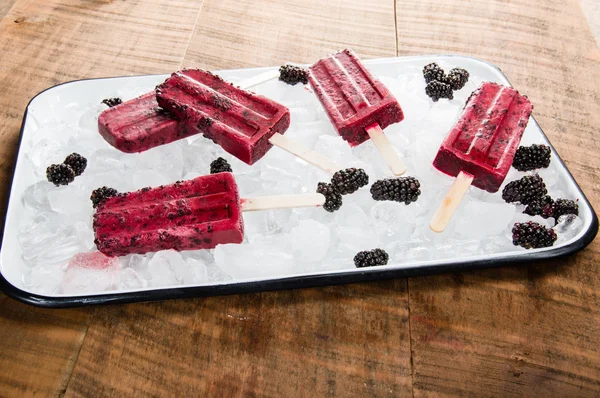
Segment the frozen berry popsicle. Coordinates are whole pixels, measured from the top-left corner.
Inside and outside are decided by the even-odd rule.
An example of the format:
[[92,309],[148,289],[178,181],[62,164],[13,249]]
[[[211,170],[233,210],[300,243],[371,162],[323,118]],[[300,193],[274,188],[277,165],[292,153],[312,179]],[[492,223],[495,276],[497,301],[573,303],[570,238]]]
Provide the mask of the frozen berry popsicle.
[[510,168],[532,111],[532,106],[529,100],[512,88],[491,82],[485,82],[470,96],[459,119],[442,143],[432,164],[439,170],[457,178],[431,222],[430,227],[437,232],[441,232],[447,224],[470,184],[492,193],[497,192],[504,180]]
[[400,175],[405,172],[406,168],[385,136],[382,129],[392,124],[402,121],[404,117],[402,110],[397,100],[381,82],[372,76],[368,69],[360,61],[353,51],[346,49],[322,59],[309,68],[308,79],[332,123],[340,136],[352,146],[356,146],[371,138],[378,148],[394,174]]
[[279,147],[315,165],[333,173],[341,168],[320,154],[302,147],[283,136],[290,124],[290,113],[286,107],[270,99],[236,87],[210,72],[197,69],[187,69],[173,74],[163,83],[156,88],[157,102],[188,127],[189,130],[194,130],[217,143],[226,151],[248,164],[252,165],[263,156],[274,144]]
[[326,198],[320,194],[287,195],[240,199],[237,186],[233,174],[225,172],[198,177],[194,179],[154,188],[145,188],[141,190],[110,197],[98,204],[93,219],[95,242],[99,251],[109,256],[119,256],[134,253],[142,254],[161,250],[174,249],[179,251],[214,248],[217,244],[234,243],[242,243],[245,228],[241,212],[277,208],[320,206],[324,204]]
[[238,88],[209,72],[196,69],[189,69],[174,73],[163,83],[156,87],[157,100],[160,106],[170,112],[190,129],[201,133],[218,144],[225,150],[250,165],[260,159],[272,146],[269,142],[269,138],[276,133],[284,133],[290,125],[290,113],[286,107],[269,99]]
[[143,95],[110,108],[101,113],[98,119],[98,126],[100,134],[109,144],[122,151],[128,153],[142,152],[156,146],[163,145],[182,138],[195,134],[195,130],[188,129],[185,124],[180,123],[170,115],[159,107],[154,92]]

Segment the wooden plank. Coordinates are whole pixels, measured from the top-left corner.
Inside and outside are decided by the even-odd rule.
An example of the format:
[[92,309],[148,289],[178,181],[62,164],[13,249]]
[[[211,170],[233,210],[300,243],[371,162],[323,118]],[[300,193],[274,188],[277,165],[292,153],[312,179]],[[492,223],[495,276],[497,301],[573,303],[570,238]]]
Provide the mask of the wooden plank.
[[380,57],[396,55],[393,10],[393,1],[330,1],[308,0],[304,1],[284,0],[250,0],[228,1],[206,0],[183,65],[214,69],[279,65],[286,62],[311,63],[330,53],[346,47],[351,47],[362,57]]
[[[600,246],[597,239],[586,250],[567,260],[545,262],[533,266],[410,279],[409,284],[414,375],[414,396],[597,396],[600,392],[600,302],[597,289],[600,284],[598,261]],[[466,2],[449,0],[425,0],[417,2],[397,0],[398,42],[400,54],[447,53],[471,55],[493,62],[501,68],[514,86],[530,97],[535,106],[534,115],[595,207],[600,207],[600,165],[597,129],[600,119],[597,108],[600,91],[600,55],[576,1],[480,0]]]
[[[0,96],[0,179],[3,183],[0,193],[0,202],[4,202],[8,188],[7,183],[14,159],[21,120],[27,102],[38,92],[53,85],[69,80],[93,77],[165,72],[177,68],[181,62],[201,6],[201,1],[161,1],[157,0],[139,1],[32,1],[2,2],[0,11],[3,18],[0,23],[0,50],[3,55],[0,61],[0,82],[2,89]],[[0,390],[2,396],[57,396],[64,393],[84,338],[88,323],[87,310],[54,311],[38,309],[16,302],[0,294]]]
[[4,17],[10,10],[16,1],[17,0],[2,0],[4,1],[0,2],[0,19],[4,18]]
[[406,286],[405,279],[391,282],[179,301],[99,309],[90,327],[67,391],[67,396],[250,396],[270,397],[293,396],[410,396],[410,359]]
[[[346,395],[369,396],[410,396],[410,358],[406,282],[400,281],[226,297],[102,309],[90,327],[67,392],[67,396],[111,395],[218,396],[323,396]],[[210,68],[222,68],[276,65],[285,61],[310,62],[339,48],[351,46],[364,56],[393,56],[395,52],[393,2],[351,1],[320,2],[211,0],[205,3],[183,65]]]
[[69,379],[83,341],[87,326],[87,313],[82,310],[54,310],[40,309],[16,302],[0,294],[0,370],[0,390],[2,396],[26,397],[31,396],[57,396],[65,391]]

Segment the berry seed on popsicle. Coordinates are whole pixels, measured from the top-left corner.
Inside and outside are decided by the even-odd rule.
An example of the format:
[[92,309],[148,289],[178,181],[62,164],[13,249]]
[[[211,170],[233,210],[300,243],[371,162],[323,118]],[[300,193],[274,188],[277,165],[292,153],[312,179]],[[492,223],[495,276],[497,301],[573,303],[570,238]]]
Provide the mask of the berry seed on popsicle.
[[470,96],[460,118],[443,141],[433,162],[434,167],[448,175],[457,177],[430,223],[431,230],[442,233],[467,190],[471,184],[479,188],[493,193],[498,191],[509,170],[532,111],[532,106],[529,100],[512,88],[489,82],[485,82]]

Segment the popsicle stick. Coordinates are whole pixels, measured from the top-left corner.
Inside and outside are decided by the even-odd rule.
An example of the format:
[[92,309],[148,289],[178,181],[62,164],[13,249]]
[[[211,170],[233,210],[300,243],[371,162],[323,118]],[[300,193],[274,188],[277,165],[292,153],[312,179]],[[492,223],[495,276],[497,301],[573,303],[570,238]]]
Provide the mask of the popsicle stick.
[[304,160],[309,163],[326,171],[332,174],[344,168],[343,167],[333,162],[319,153],[309,149],[294,141],[289,139],[280,133],[275,133],[269,140],[270,143]]
[[444,198],[440,206],[434,215],[430,223],[430,228],[435,232],[442,232],[446,227],[452,217],[464,195],[470,186],[474,178],[474,176],[468,173],[461,171],[452,185],[449,191]]
[[394,148],[385,135],[379,124],[376,123],[366,128],[368,134],[376,146],[394,175],[400,176],[406,172],[406,167],[403,161],[399,157]]
[[322,206],[325,202],[325,196],[318,193],[312,193],[308,194],[282,195],[257,197],[253,198],[245,198],[241,199],[241,211],[251,211],[275,209],[306,207],[313,207]]
[[257,75],[250,78],[245,79],[237,85],[242,89],[248,89],[252,87],[265,82],[279,77],[280,74],[278,69],[270,70]]

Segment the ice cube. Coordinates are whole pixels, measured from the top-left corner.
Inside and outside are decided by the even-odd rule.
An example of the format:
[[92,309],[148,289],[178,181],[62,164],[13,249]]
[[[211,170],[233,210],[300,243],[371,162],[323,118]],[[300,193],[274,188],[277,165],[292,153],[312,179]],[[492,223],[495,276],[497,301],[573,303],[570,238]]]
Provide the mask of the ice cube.
[[181,179],[183,175],[183,149],[185,144],[181,141],[177,141],[169,144],[156,147],[136,155],[136,170],[141,171],[147,171],[151,170],[164,175],[167,181],[174,182]]
[[152,253],[147,253],[146,255],[134,254],[129,255],[124,258],[124,268],[130,268],[133,270],[144,279],[148,281],[152,279],[152,275],[148,269],[148,263],[152,257]]
[[152,276],[151,286],[167,286],[193,283],[193,275],[190,268],[183,259],[180,253],[174,250],[158,251],[148,263],[148,269]]
[[133,189],[136,190],[141,189],[147,187],[157,187],[163,185],[167,185],[176,181],[170,179],[161,173],[155,170],[140,170],[133,173]]
[[318,152],[326,156],[331,160],[343,164],[351,163],[354,157],[351,149],[347,142],[345,142],[340,136],[321,135],[318,139],[314,149]]
[[416,226],[416,217],[422,210],[418,203],[413,203],[407,206],[403,203],[385,201],[376,203],[371,210],[371,225],[378,235],[379,239],[382,244],[395,242],[404,240],[409,237],[414,233]]
[[64,272],[59,264],[50,265],[41,263],[26,271],[23,275],[23,284],[26,288],[39,294],[57,294],[64,276]]
[[336,235],[339,240],[341,245],[343,245],[356,252],[373,249],[377,247],[379,242],[377,234],[370,228],[362,228],[336,227]]
[[48,195],[48,200],[52,209],[57,212],[63,214],[72,219],[81,219],[88,220],[91,216],[93,212],[93,208],[90,199],[90,192],[82,189],[69,189],[65,187],[61,187],[64,188],[50,191]]
[[93,252],[89,253],[79,253],[74,255],[70,261],[66,270],[61,288],[63,293],[71,295],[87,293],[94,293],[113,289],[117,287],[119,278],[119,265],[118,258],[114,257],[108,257],[99,252]]
[[323,259],[329,249],[331,236],[329,228],[323,224],[313,220],[302,220],[297,227],[292,228],[291,233],[292,246],[295,259],[301,263],[306,262],[319,261]]
[[50,265],[65,262],[78,252],[86,249],[86,242],[81,242],[77,229],[72,225],[65,225],[64,216],[57,213],[46,212],[36,216],[32,222],[20,232],[17,238],[22,248],[23,253],[22,258],[31,266],[42,264],[46,264]]
[[58,190],[61,188],[56,187],[52,184],[46,181],[41,181],[31,185],[25,189],[22,199],[24,204],[29,207],[33,209],[40,210],[50,210],[50,203],[48,197],[49,192]]
[[120,273],[119,288],[123,290],[132,290],[144,288],[148,286],[148,281],[141,275],[131,268],[124,268]]
[[572,214],[563,215],[559,218],[557,223],[554,229],[557,234],[557,242],[554,244],[560,244],[568,241],[574,238],[581,230],[583,226],[583,222],[580,217]]
[[515,215],[516,209],[514,205],[505,203],[487,203],[473,200],[469,200],[465,206],[455,213],[454,217],[456,217],[457,221],[455,230],[457,234],[467,238],[473,238],[482,236],[497,235],[502,233],[508,226]]
[[[370,220],[368,216],[358,204],[354,203],[343,204],[339,210],[334,213],[335,225],[342,227],[350,227],[362,229],[368,229],[370,226]],[[346,196],[345,198],[354,198]]]
[[217,246],[214,253],[216,264],[222,271],[231,276],[234,280],[239,279],[248,279],[270,277],[280,277],[296,272],[294,257],[290,250],[289,238],[278,236],[277,239],[266,239],[250,244],[229,244]]
[[100,100],[99,103],[95,104],[82,114],[79,120],[79,127],[83,130],[87,130],[98,134],[98,118],[101,113],[106,109],[108,109],[106,105],[102,104]]
[[192,275],[192,281],[195,283],[204,283],[208,281],[208,274],[207,265],[202,261],[196,258],[188,257],[185,261],[191,271]]
[[390,246],[390,264],[401,264],[419,261],[425,261],[431,259],[431,248],[428,242],[421,240],[407,240],[409,241],[400,242]]
[[64,153],[64,144],[58,141],[46,139],[42,139],[34,146],[26,152],[26,156],[28,157],[33,167],[36,174],[43,177],[45,179],[47,167],[53,164],[62,163],[67,154]]

